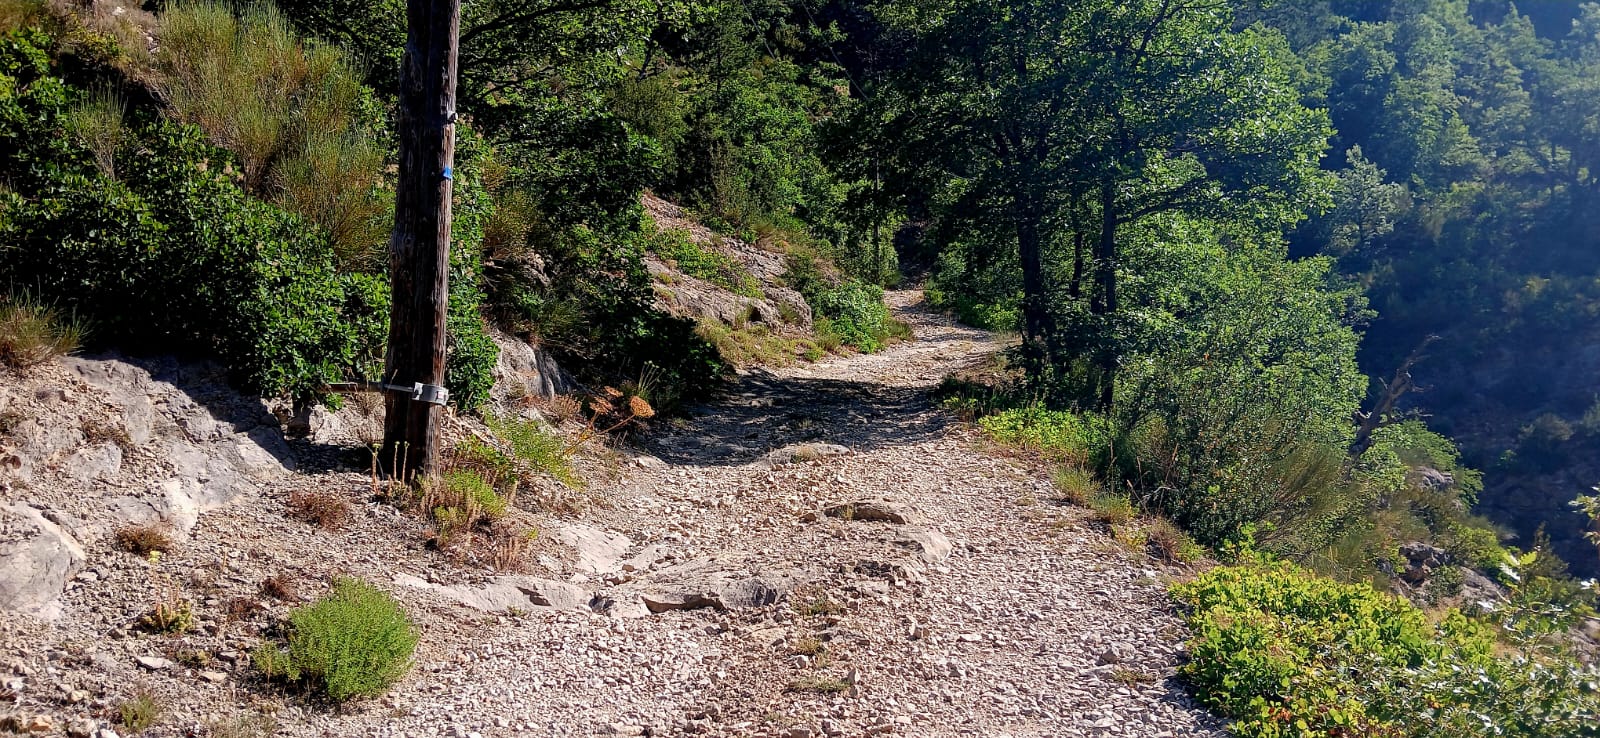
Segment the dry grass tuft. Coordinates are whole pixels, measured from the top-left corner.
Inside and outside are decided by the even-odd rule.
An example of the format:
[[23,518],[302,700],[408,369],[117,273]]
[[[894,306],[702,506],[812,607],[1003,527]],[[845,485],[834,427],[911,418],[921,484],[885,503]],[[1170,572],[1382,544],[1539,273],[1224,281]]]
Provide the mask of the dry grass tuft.
[[553,424],[558,426],[579,417],[582,411],[582,403],[577,399],[571,396],[561,395],[539,404],[538,408],[545,417]]
[[207,723],[207,729],[211,738],[269,738],[276,733],[278,726],[276,719],[270,715],[262,713],[251,713],[225,719],[219,718]]
[[351,505],[341,494],[325,490],[305,490],[293,492],[288,502],[288,514],[292,517],[309,523],[330,532],[336,532],[343,529],[349,517]]
[[72,315],[62,313],[26,293],[0,298],[0,363],[17,370],[27,369],[76,351],[85,333],[84,324]]
[[115,533],[115,541],[119,547],[129,552],[142,556],[148,556],[154,552],[166,553],[174,548],[174,541],[171,530],[166,525],[158,523],[147,523],[119,528]]
[[1170,521],[1164,518],[1153,518],[1146,532],[1147,543],[1153,555],[1167,563],[1192,563],[1203,557],[1204,551],[1194,540]]
[[285,574],[276,574],[268,577],[261,582],[260,589],[263,595],[281,601],[291,602],[299,600],[297,585],[293,577]]

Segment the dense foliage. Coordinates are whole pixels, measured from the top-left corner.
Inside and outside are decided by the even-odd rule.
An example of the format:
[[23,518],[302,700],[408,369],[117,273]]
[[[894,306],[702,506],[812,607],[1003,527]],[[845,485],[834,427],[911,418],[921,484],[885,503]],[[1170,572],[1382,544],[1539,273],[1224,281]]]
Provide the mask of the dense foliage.
[[1173,589],[1186,608],[1193,633],[1190,662],[1181,669],[1206,704],[1234,719],[1233,733],[1254,738],[1361,736],[1436,737],[1491,735],[1557,738],[1592,735],[1600,710],[1595,671],[1529,648],[1506,656],[1493,627],[1453,611],[1437,623],[1406,600],[1375,591],[1366,585],[1337,584],[1285,563],[1257,563],[1215,569]]
[[265,392],[311,397],[323,383],[369,368],[382,326],[371,321],[368,302],[386,301],[380,289],[361,275],[339,274],[330,251],[296,217],[247,195],[229,154],[206,144],[196,130],[161,120],[128,122],[106,161],[121,164],[117,179],[104,172],[87,142],[70,128],[86,94],[51,75],[50,56],[60,39],[41,31],[22,31],[0,41],[0,137],[17,144],[0,153],[0,169],[8,172],[0,235],[0,280],[28,287],[92,320],[102,334],[155,347],[201,349],[221,359],[245,386]]
[[1537,528],[1546,525],[1559,550],[1582,572],[1593,574],[1599,561],[1581,537],[1584,521],[1564,507],[1600,470],[1591,463],[1596,436],[1582,424],[1598,389],[1588,347],[1595,341],[1600,265],[1593,247],[1600,215],[1595,206],[1600,63],[1600,6],[1571,0],[1540,2],[1444,0],[1356,3],[1324,0],[1304,3],[1248,3],[1239,20],[1280,28],[1290,47],[1282,53],[1306,102],[1327,109],[1335,131],[1325,168],[1338,171],[1333,207],[1292,233],[1296,254],[1325,253],[1338,258],[1338,270],[1365,286],[1377,313],[1361,350],[1370,374],[1386,377],[1429,335],[1437,336],[1413,371],[1418,385],[1431,391],[1406,398],[1409,404],[1432,415],[1430,425],[1462,441],[1469,461],[1487,471],[1483,508],[1530,543]]

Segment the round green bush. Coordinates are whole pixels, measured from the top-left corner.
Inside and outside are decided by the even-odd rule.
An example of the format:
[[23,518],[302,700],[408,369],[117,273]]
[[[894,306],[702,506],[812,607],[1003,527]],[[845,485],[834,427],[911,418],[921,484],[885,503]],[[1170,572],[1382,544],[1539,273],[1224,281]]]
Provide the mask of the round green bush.
[[386,593],[363,581],[346,578],[338,580],[328,596],[291,614],[287,653],[289,674],[309,680],[336,701],[379,694],[409,670],[418,637],[400,604]]

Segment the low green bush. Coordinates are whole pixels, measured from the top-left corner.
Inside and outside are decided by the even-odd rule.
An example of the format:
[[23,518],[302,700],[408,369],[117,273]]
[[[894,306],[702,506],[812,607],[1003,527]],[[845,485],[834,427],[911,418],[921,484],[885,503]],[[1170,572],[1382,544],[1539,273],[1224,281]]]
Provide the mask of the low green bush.
[[1093,421],[1073,412],[1049,410],[1036,405],[1005,410],[978,419],[980,427],[997,442],[1034,451],[1053,461],[1082,467],[1090,464],[1092,452],[1099,443],[1100,433],[1095,429]]
[[391,596],[369,584],[356,579],[346,578],[336,581],[330,594],[314,603],[297,609],[289,616],[286,646],[264,645],[252,652],[253,663],[268,679],[306,683],[337,702],[379,694],[406,673],[419,638],[400,604]]
[[1193,637],[1189,645],[1191,660],[1179,671],[1205,705],[1234,720],[1232,733],[1247,738],[1333,738],[1356,735],[1431,738],[1480,735],[1554,738],[1592,735],[1600,704],[1595,688],[1597,673],[1570,660],[1514,651],[1497,642],[1490,628],[1453,611],[1437,624],[1406,600],[1377,592],[1365,584],[1340,584],[1289,564],[1256,561],[1246,565],[1213,569],[1171,591],[1185,609]]
[[819,332],[826,330],[839,336],[844,343],[868,353],[882,350],[891,335],[891,316],[883,300],[883,288],[852,280],[807,296],[815,312],[824,319],[818,321]]
[[550,475],[567,486],[576,488],[583,486],[583,481],[573,470],[570,459],[570,453],[564,439],[544,429],[539,422],[495,417],[486,418],[490,429],[509,446],[516,457],[539,471]]

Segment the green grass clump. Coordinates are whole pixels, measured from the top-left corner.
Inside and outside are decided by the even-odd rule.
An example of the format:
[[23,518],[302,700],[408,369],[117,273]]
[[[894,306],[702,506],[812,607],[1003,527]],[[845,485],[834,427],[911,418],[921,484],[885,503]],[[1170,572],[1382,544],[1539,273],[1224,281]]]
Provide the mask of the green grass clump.
[[1076,465],[1068,465],[1057,468],[1052,475],[1053,484],[1066,502],[1076,505],[1086,506],[1098,496],[1100,491],[1099,483],[1092,471]]
[[337,702],[379,694],[408,671],[419,638],[401,606],[390,595],[361,580],[347,578],[336,581],[331,594],[290,614],[287,647],[264,645],[251,654],[256,668],[270,679],[307,683]]
[[566,442],[560,437],[545,430],[538,421],[489,417],[487,423],[491,430],[511,448],[513,454],[539,471],[548,474],[569,487],[577,488],[583,486],[583,482],[573,470]]
[[465,505],[477,510],[484,517],[492,521],[504,516],[507,508],[507,501],[494,488],[491,484],[476,472],[469,470],[456,470],[446,474],[443,482],[454,496],[464,501]]
[[1112,493],[1105,493],[1097,496],[1090,501],[1090,507],[1094,512],[1097,519],[1110,526],[1125,526],[1132,522],[1137,513],[1131,500],[1123,495]]
[[1396,738],[1481,735],[1534,737],[1591,735],[1600,701],[1594,688],[1595,672],[1571,659],[1551,659],[1532,652],[1510,653],[1489,628],[1453,610],[1437,623],[1404,599],[1377,592],[1365,584],[1342,584],[1288,564],[1255,562],[1245,566],[1216,568],[1172,589],[1173,596],[1187,609],[1191,659],[1179,672],[1206,705],[1235,721],[1231,732],[1244,738],[1333,738],[1337,736],[1392,736]]
[[163,712],[162,707],[153,694],[146,690],[141,690],[117,706],[117,716],[119,724],[129,732],[138,733],[153,727],[159,720]]

